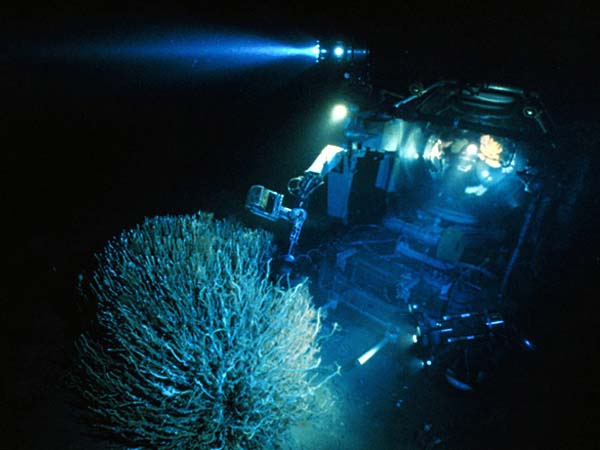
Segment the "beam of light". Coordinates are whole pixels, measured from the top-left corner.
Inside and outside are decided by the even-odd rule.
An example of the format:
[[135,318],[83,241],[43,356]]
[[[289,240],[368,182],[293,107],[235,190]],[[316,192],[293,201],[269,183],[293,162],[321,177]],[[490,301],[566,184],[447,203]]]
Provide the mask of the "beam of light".
[[361,366],[363,365],[369,360],[378,352],[389,342],[389,338],[387,337],[386,337],[358,358],[357,361]]
[[319,54],[319,48],[314,41],[301,44],[232,31],[206,31],[200,32],[172,34],[158,33],[154,35],[133,35],[95,41],[80,41],[63,49],[67,55],[71,57],[111,61],[127,64],[146,63],[166,65],[179,65],[201,71],[213,71],[250,68],[269,64],[274,62],[295,60],[304,61],[308,64],[314,63]]

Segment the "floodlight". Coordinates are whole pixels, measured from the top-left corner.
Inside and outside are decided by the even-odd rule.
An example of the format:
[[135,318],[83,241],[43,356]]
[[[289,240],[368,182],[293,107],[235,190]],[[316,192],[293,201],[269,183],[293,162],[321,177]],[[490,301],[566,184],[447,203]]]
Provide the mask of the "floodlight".
[[347,117],[349,111],[347,106],[343,104],[338,104],[333,107],[331,114],[331,117],[332,121],[337,122],[341,121]]

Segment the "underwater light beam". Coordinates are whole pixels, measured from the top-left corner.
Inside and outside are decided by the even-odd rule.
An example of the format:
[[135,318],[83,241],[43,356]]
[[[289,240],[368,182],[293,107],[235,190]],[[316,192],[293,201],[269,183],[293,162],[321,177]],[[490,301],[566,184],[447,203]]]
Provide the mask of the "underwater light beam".
[[358,358],[357,359],[357,363],[362,366],[368,361],[386,345],[392,340],[387,336],[379,342]]
[[255,67],[279,61],[304,60],[308,63],[314,63],[319,53],[318,40],[304,45],[296,45],[258,36],[228,32],[205,32],[180,35],[164,35],[160,37],[128,37],[93,43],[82,42],[75,46],[69,46],[68,52],[70,56],[108,60],[123,63],[148,63],[173,64],[190,67],[202,71],[211,71],[229,69],[239,69]]

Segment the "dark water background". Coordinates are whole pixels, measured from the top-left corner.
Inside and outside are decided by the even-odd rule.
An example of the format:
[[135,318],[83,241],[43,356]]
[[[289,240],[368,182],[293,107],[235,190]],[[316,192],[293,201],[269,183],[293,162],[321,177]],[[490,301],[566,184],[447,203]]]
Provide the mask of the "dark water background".
[[474,398],[449,394],[439,404],[426,383],[415,396],[428,399],[427,409],[444,403],[444,414],[463,417],[455,429],[465,434],[456,448],[599,448],[598,417],[599,390],[597,365],[600,252],[598,248],[598,148],[600,94],[594,52],[600,22],[583,6],[560,9],[511,7],[436,9],[431,5],[384,8],[316,6],[281,9],[274,6],[182,7],[172,12],[138,3],[115,10],[101,6],[80,7],[70,3],[10,11],[5,17],[2,88],[2,197],[5,269],[2,284],[3,411],[10,420],[0,422],[11,437],[0,448],[85,448],[59,388],[68,365],[69,345],[78,329],[77,313],[73,305],[73,288],[78,273],[90,265],[91,257],[110,237],[152,215],[190,213],[202,209],[250,220],[242,210],[247,186],[258,182],[282,191],[288,178],[303,172],[325,142],[320,122],[332,98],[335,82],[314,72],[274,67],[243,73],[222,73],[211,77],[171,76],[147,66],[113,67],[101,61],[89,64],[33,56],[25,49],[72,37],[79,40],[108,30],[139,29],[149,26],[220,24],[285,36],[289,32],[309,35],[337,34],[369,40],[380,56],[377,76],[385,87],[401,89],[414,80],[432,81],[443,77],[510,82],[540,91],[561,130],[577,130],[584,137],[565,150],[564,158],[578,157],[582,150],[591,154],[590,176],[579,204],[570,247],[561,260],[552,262],[533,302],[540,310],[535,323],[541,350],[526,360],[513,361],[497,390]]

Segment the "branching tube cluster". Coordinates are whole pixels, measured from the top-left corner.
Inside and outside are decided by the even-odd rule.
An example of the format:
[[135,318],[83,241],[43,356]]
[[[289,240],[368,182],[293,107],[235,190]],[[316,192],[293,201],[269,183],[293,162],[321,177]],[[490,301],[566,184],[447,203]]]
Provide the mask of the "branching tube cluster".
[[113,239],[97,257],[98,267],[84,285],[87,300],[96,302],[96,326],[82,334],[77,342],[79,367],[75,379],[88,407],[93,424],[130,447],[161,449],[234,449],[277,448],[288,426],[323,411],[331,401],[316,371],[320,364],[319,353],[320,312],[315,308],[305,282],[290,288],[269,280],[269,260],[273,249],[269,235],[263,231],[251,230],[233,222],[215,220],[210,214],[200,213],[194,215],[153,218]]

